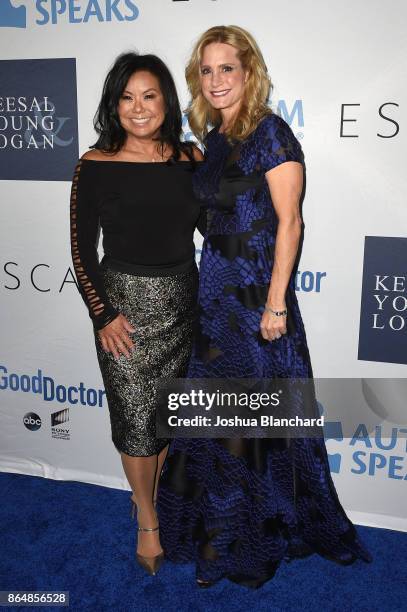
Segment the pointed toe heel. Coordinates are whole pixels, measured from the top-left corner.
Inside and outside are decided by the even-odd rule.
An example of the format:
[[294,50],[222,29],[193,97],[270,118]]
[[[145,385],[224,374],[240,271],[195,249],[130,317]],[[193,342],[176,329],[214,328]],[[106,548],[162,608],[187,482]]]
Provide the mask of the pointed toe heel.
[[[164,552],[162,552],[157,555],[150,557],[144,556],[136,552],[136,558],[138,563],[149,575],[154,576],[157,574],[164,560]],[[133,499],[131,499],[132,506],[131,509],[131,516],[134,520],[137,516],[137,505]],[[148,532],[150,533],[158,531],[159,527],[158,526],[154,528],[150,528],[138,527],[138,532]],[[154,506],[156,501],[154,500]]]
[[[149,575],[154,576],[157,574],[164,560],[164,551],[152,557],[149,557],[141,555],[137,552],[136,554],[138,563]],[[138,527],[138,531],[147,532],[155,532],[159,530],[159,527],[152,528],[148,528]]]
[[157,574],[164,560],[164,554],[163,552],[153,557],[145,557],[137,553],[137,560],[139,564],[149,575],[154,576]]

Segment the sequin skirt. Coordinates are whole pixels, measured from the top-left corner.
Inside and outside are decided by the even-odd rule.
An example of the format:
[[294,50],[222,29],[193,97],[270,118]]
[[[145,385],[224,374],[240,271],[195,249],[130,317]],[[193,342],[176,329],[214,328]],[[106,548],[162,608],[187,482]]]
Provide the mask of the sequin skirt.
[[168,444],[168,440],[155,438],[156,385],[155,380],[159,378],[173,378],[185,376],[192,347],[193,328],[197,312],[198,271],[195,265],[190,271],[172,276],[151,277],[135,276],[105,268],[101,269],[105,289],[112,303],[128,320],[136,330],[131,336],[136,347],[130,358],[120,355],[118,360],[103,350],[97,331],[95,337],[97,355],[105,387],[111,423],[112,440],[117,450],[131,456],[150,456],[158,453]]

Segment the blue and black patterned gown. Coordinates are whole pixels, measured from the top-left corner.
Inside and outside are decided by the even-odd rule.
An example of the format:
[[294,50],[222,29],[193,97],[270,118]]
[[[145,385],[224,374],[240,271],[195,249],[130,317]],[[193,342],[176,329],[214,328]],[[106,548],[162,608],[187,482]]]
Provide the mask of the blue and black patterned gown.
[[[350,564],[359,558],[370,562],[371,557],[362,544],[355,529],[339,502],[330,473],[324,438],[269,439],[258,438],[234,440],[204,439],[175,439],[171,445],[161,480],[158,503],[161,540],[167,559],[176,562],[195,562],[198,579],[215,582],[223,578],[257,588],[273,576],[281,561],[316,553],[342,564]],[[286,294],[288,334],[271,343],[262,339],[259,328],[271,278],[278,221],[265,176],[266,172],[286,161],[303,162],[302,150],[287,123],[277,115],[271,113],[261,121],[254,132],[243,143],[232,146],[216,127],[207,136],[205,161],[195,174],[195,192],[208,209],[208,225],[200,263],[199,324],[188,374],[190,378],[218,377],[225,378],[312,378],[312,373],[305,332],[296,297],[293,272]]]

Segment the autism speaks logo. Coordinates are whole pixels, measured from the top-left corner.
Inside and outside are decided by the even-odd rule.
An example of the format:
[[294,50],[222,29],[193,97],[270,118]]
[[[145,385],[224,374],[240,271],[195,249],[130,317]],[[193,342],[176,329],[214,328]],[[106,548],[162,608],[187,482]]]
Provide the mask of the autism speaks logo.
[[[343,421],[324,421],[324,438],[327,445],[328,458],[331,473],[338,474],[347,471],[357,476],[379,477],[407,482],[407,428],[405,424],[405,403],[407,380],[401,379],[360,379],[363,400],[370,412],[364,412],[365,420],[355,419],[351,426],[345,413]],[[323,404],[318,402],[319,411],[321,415],[325,413]],[[356,405],[362,401],[358,397]],[[355,414],[354,406],[350,411]],[[346,462],[342,461],[346,454]]]
[[[39,26],[48,25],[56,25],[63,22],[73,24],[93,22],[123,22],[134,21],[139,15],[139,10],[133,0],[37,0],[33,1],[34,9],[34,24]],[[20,0],[0,0],[0,27],[27,28],[27,3]]]
[[[373,433],[369,433],[366,424],[360,423],[350,438],[345,440],[342,434],[340,422],[325,423],[328,427],[324,427],[325,441],[332,439],[341,442],[342,450],[347,446],[351,449],[351,466],[349,471],[353,474],[374,477],[380,474],[387,478],[396,480],[407,481],[407,446],[406,437],[407,429],[398,427],[387,428],[380,425],[376,426]],[[341,464],[342,452],[328,453],[329,464],[331,473],[338,473],[342,471]]]
[[11,0],[4,0],[0,5],[0,27],[5,27],[26,28],[26,10],[25,6],[18,6],[14,7],[11,3]]

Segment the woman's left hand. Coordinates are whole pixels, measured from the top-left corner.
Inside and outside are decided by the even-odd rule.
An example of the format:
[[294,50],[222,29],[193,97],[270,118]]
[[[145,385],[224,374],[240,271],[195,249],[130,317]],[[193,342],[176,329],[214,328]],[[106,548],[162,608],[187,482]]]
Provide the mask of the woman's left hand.
[[[262,316],[260,327],[262,337],[266,340],[272,341],[281,338],[282,335],[286,334],[287,330],[286,324],[287,320],[286,315],[282,315],[278,316],[274,314],[267,310],[265,310]],[[285,305],[281,307],[272,309],[278,311],[287,309]]]

